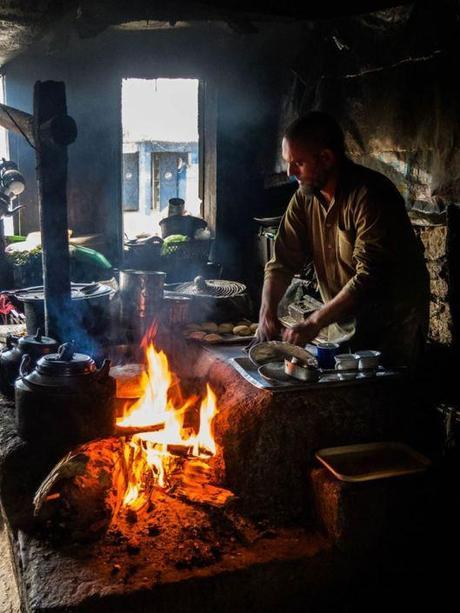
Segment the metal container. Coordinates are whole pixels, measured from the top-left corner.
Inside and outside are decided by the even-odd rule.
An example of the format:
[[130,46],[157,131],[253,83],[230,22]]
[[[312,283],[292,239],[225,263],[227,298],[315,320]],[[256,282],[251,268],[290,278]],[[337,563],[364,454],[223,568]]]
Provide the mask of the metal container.
[[318,382],[320,374],[318,368],[300,362],[295,357],[290,360],[285,358],[284,362],[284,373],[292,377],[301,381],[310,382]]
[[0,352],[0,387],[2,392],[9,396],[14,395],[14,383],[19,374],[20,365],[23,357],[26,353],[30,356],[31,364],[35,365],[38,359],[50,353],[56,352],[58,348],[58,343],[53,339],[42,335],[39,328],[34,336],[16,337],[12,335],[8,335],[6,339],[6,348]]
[[[108,329],[110,322],[110,301],[115,292],[112,288],[101,283],[85,283],[79,284],[71,283],[71,290],[72,305],[75,319],[81,330],[85,332],[92,338],[100,338]],[[38,328],[45,329],[44,312],[44,286],[37,286],[14,291],[12,295],[23,303],[27,330],[28,334],[34,334]],[[67,314],[62,313],[63,322]]]
[[182,296],[165,296],[163,304],[163,314],[162,321],[167,325],[174,328],[186,324],[190,321],[190,306],[192,301],[190,297]]
[[120,282],[121,314],[122,324],[126,326],[134,333],[134,337],[142,336],[153,322],[159,318],[162,307],[164,292],[164,285],[166,273],[159,271],[147,271],[129,269],[120,271]]
[[168,202],[168,216],[180,215],[184,215],[185,211],[185,201],[180,198],[171,198]]
[[69,450],[77,444],[99,437],[109,436],[113,433],[115,422],[114,400],[115,396],[115,380],[109,376],[110,361],[106,359],[99,370],[90,356],[73,352],[73,345],[68,343],[61,346],[58,352],[41,357],[33,369],[29,356],[25,355],[21,363],[19,376],[15,383],[16,420],[19,434],[30,443],[43,447],[43,452],[62,453]]
[[193,238],[197,230],[203,228],[207,228],[207,222],[201,218],[189,215],[176,214],[162,219],[159,223],[163,239],[169,237],[167,236],[178,234],[187,236]]
[[340,348],[340,345],[336,343],[325,342],[321,343],[317,343],[317,356],[318,364],[320,368],[329,369],[333,369],[335,365],[334,360],[335,355],[337,354]]

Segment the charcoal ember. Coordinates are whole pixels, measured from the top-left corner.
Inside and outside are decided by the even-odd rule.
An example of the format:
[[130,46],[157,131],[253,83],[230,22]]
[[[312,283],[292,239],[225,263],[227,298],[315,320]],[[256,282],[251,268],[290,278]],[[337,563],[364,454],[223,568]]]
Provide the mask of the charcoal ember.
[[99,537],[109,526],[114,513],[116,502],[120,497],[119,490],[124,492],[125,482],[119,460],[123,443],[119,438],[114,438],[92,441],[78,447],[67,455],[54,467],[38,489],[34,498],[34,514],[40,524],[46,525],[51,536],[55,534],[61,536],[66,535],[75,540],[91,540]]

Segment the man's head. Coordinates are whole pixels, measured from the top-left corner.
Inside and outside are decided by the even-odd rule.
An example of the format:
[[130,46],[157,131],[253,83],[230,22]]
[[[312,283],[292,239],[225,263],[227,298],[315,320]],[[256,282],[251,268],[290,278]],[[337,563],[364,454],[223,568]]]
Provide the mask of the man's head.
[[334,119],[325,113],[314,111],[293,121],[285,131],[282,146],[283,159],[288,163],[287,174],[296,177],[303,192],[307,195],[324,188],[332,175],[345,157],[344,135],[340,127]]

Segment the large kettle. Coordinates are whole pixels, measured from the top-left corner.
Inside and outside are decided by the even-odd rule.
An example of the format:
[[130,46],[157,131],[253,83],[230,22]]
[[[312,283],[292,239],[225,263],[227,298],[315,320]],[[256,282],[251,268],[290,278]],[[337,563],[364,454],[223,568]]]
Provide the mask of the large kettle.
[[40,358],[33,369],[29,355],[24,356],[20,368],[19,377],[15,383],[16,418],[19,433],[25,440],[57,453],[63,453],[80,443],[96,438],[109,436],[113,433],[115,422],[114,400],[115,396],[115,381],[109,375],[110,361],[106,359],[99,370],[91,356],[74,352],[72,342],[61,346],[57,353],[49,354]]

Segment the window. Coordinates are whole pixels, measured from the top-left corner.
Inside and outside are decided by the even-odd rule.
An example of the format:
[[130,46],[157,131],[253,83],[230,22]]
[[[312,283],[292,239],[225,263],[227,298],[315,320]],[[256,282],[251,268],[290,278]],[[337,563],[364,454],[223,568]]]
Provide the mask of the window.
[[[8,138],[8,134],[6,129],[0,126],[0,158],[4,158],[9,159]],[[4,231],[5,235],[9,236],[14,234],[13,221],[13,217],[6,217],[3,219]],[[0,103],[5,103],[4,81],[4,77],[0,75]]]
[[159,221],[168,214],[168,200],[177,197],[184,198],[186,211],[193,215],[203,215],[200,184],[202,173],[200,166],[199,135],[199,79],[154,79],[123,79],[122,84],[122,121],[123,135],[122,176],[122,202],[124,233],[130,238],[143,233],[159,233]]

